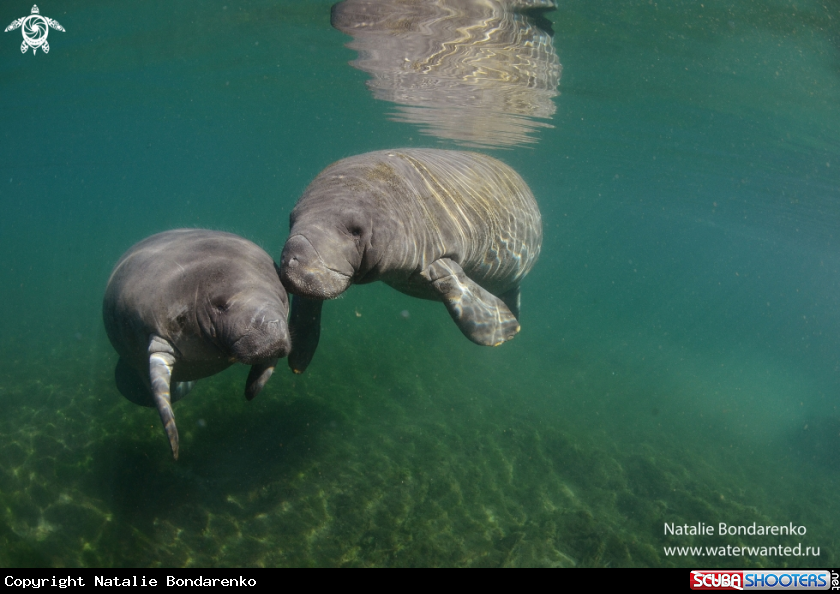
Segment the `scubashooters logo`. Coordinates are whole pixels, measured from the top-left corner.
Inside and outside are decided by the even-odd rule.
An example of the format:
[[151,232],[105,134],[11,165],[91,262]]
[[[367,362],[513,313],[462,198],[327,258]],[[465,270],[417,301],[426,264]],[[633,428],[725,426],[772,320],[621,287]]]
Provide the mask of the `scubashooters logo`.
[[34,56],[38,48],[41,48],[45,54],[48,53],[50,48],[47,40],[49,27],[65,33],[65,30],[57,21],[40,15],[39,9],[37,5],[33,5],[29,16],[19,18],[14,21],[3,32],[7,32],[21,28],[23,37],[23,42],[20,49],[22,53],[26,53],[30,47],[33,51]]
[[757,570],[692,570],[690,578],[690,589],[696,590],[830,590],[831,578],[829,571],[823,570],[769,570],[765,571]]

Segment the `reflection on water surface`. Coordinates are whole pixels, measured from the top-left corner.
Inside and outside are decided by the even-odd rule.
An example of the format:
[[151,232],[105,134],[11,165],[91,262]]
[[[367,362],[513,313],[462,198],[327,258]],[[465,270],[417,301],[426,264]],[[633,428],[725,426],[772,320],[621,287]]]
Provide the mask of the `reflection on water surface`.
[[332,26],[355,38],[347,45],[360,53],[352,65],[372,75],[367,84],[376,98],[399,104],[391,117],[397,121],[419,124],[424,133],[468,146],[508,146],[535,142],[534,131],[551,125],[543,120],[552,118],[556,108],[553,101],[561,74],[561,66],[549,33],[540,28],[525,9],[554,9],[554,0],[539,2],[513,2],[501,0],[436,0],[425,2],[408,2],[404,0],[345,0],[332,7]]

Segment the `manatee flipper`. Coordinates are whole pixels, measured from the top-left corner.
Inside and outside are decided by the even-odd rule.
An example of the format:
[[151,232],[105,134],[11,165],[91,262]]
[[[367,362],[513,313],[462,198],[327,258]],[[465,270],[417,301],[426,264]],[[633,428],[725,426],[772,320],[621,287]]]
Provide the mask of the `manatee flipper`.
[[114,373],[115,382],[118,390],[126,399],[136,404],[147,407],[155,407],[155,403],[149,386],[137,371],[120,358],[117,363]]
[[521,330],[517,319],[503,301],[481,287],[468,277],[459,264],[448,258],[443,258],[435,261],[419,274],[428,281],[442,299],[453,319],[464,335],[477,344],[488,346],[496,346],[514,337]]
[[188,381],[186,382],[176,382],[172,385],[171,400],[173,403],[180,400],[190,393],[190,392],[194,387],[196,383],[195,381]]
[[153,398],[168,438],[174,459],[178,460],[179,446],[179,438],[172,408],[172,402],[170,388],[172,371],[176,360],[174,349],[168,341],[153,335],[148,348],[149,358],[149,371]]
[[[137,371],[120,358],[116,366],[114,374],[117,389],[125,398],[135,404],[147,407],[156,407],[150,387],[145,378]],[[187,395],[195,385],[194,381],[172,383],[171,402],[176,402]]]
[[245,396],[248,401],[252,400],[263,388],[273,373],[278,359],[275,358],[263,364],[256,364],[251,367],[248,377],[246,381]]
[[303,373],[311,362],[318,345],[320,334],[320,324],[323,301],[302,297],[298,295],[293,295],[289,323],[289,329],[291,337],[292,349],[288,356],[288,363],[293,372],[297,374]]
[[505,304],[518,321],[520,317],[520,287],[517,286],[512,289],[499,296],[499,297]]

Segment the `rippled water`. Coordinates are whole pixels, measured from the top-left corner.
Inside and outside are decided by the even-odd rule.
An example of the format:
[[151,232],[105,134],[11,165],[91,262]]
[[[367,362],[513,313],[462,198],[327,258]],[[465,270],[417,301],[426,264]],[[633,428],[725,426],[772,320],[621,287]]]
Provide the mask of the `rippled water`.
[[[331,2],[146,2],[134,5],[70,1],[38,7],[66,31],[49,30],[50,53],[20,53],[21,30],[0,34],[0,304],[0,566],[79,566],[336,565],[375,566],[836,566],[836,527],[840,522],[840,439],[839,384],[840,206],[840,15],[835,4],[807,1],[667,1],[608,3],[568,1],[546,14],[561,74],[551,114],[532,120],[531,143],[475,146],[513,166],[529,183],[542,209],[545,235],[541,258],[522,286],[522,332],[496,349],[476,347],[462,336],[440,304],[410,299],[380,284],[355,287],[324,307],[324,330],[316,359],[302,377],[281,368],[253,403],[243,399],[244,366],[203,381],[175,409],[181,434],[181,459],[173,463],[156,414],[122,399],[113,386],[114,355],[101,323],[101,298],[112,265],[129,246],[152,233],[181,226],[222,229],[246,236],[278,258],[288,230],[288,213],[305,187],[328,163],[354,154],[393,147],[461,148],[410,117],[394,117],[400,106],[375,94],[350,37],[330,25]],[[681,536],[665,534],[664,525],[797,525],[807,529],[803,536]],[[786,546],[819,547],[819,556],[666,554],[670,546]],[[32,6],[7,2],[0,6],[0,25],[28,15]]]

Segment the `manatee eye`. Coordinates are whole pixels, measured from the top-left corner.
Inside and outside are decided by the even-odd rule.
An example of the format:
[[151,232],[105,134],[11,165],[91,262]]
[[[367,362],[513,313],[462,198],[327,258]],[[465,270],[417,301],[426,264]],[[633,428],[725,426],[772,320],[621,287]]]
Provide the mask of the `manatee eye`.
[[212,306],[220,313],[225,313],[229,309],[229,305],[226,299],[216,299],[212,301]]
[[349,232],[355,237],[361,237],[362,233],[362,229],[360,227],[356,226],[352,226],[349,228]]

